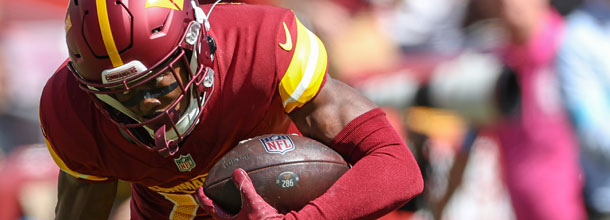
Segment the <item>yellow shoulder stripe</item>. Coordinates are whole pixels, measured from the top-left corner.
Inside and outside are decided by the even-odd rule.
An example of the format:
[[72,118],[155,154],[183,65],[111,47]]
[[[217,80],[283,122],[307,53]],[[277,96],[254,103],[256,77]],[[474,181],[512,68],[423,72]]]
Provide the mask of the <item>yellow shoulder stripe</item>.
[[48,149],[53,159],[60,169],[65,172],[77,178],[79,178],[94,181],[104,181],[108,179],[109,178],[104,177],[100,177],[89,175],[82,174],[72,170],[68,168],[62,159],[56,154],[51,146],[50,142],[45,137],[45,141]]
[[289,113],[296,108],[300,107],[315,97],[319,91],[325,76],[327,65],[327,54],[323,44],[316,35],[311,32],[295,17],[297,28],[297,32],[296,45],[294,45],[294,53],[287,70],[280,83],[279,88],[280,95],[286,112]]

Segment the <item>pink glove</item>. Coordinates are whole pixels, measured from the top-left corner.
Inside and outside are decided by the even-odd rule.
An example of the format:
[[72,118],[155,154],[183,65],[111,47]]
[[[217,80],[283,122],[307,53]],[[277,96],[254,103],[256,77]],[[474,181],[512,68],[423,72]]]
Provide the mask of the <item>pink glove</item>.
[[215,219],[220,220],[236,220],[259,219],[269,219],[271,220],[284,219],[284,215],[278,213],[276,209],[269,205],[256,191],[251,180],[247,174],[243,169],[239,168],[233,172],[232,179],[236,186],[240,191],[242,202],[241,209],[237,214],[233,216],[218,206],[209,198],[205,194],[202,187],[198,188],[195,194],[195,198],[203,210]]

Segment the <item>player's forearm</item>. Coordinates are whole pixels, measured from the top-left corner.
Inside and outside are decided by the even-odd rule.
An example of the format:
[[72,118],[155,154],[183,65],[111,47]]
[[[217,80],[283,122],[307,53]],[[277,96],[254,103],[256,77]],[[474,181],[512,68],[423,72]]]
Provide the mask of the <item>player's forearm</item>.
[[333,141],[332,146],[343,155],[347,156],[347,161],[355,162],[354,167],[345,174],[322,196],[311,202],[298,212],[291,212],[285,218],[290,219],[372,219],[377,218],[403,205],[423,190],[423,180],[416,162],[404,142],[396,133],[389,123],[380,109],[375,109],[353,120]]
[[61,171],[59,175],[58,194],[58,202],[55,211],[56,215],[55,219],[108,219],[115,197],[117,185],[116,181],[109,183],[91,184],[83,182]]

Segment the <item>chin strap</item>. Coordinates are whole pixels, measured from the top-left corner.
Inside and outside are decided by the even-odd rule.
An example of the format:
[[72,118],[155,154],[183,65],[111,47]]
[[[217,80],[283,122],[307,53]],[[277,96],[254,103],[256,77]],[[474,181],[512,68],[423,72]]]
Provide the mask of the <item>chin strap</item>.
[[156,150],[161,156],[166,157],[173,156],[178,150],[179,149],[178,144],[176,141],[172,140],[167,140],[166,137],[166,125],[162,125],[161,127],[156,130],[154,136],[155,146],[154,150]]

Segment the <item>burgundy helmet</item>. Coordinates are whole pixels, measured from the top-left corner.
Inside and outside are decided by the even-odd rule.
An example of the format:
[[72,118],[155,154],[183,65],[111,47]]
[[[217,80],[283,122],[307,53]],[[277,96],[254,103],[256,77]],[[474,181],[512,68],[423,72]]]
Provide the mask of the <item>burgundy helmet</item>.
[[[178,149],[178,145],[192,130],[197,123],[207,99],[213,91],[214,72],[211,68],[215,46],[213,39],[206,34],[209,29],[208,17],[199,6],[196,0],[70,0],[66,16],[66,38],[70,59],[68,66],[79,83],[81,88],[90,94],[97,108],[137,144],[166,156],[173,155]],[[164,112],[150,119],[138,119],[134,113],[114,98],[113,94],[125,93],[134,88],[153,80],[162,73],[171,71],[177,79],[179,73],[173,69],[178,65],[186,66],[187,80],[178,81],[174,88],[179,88],[182,93]],[[190,100],[186,112],[181,113],[174,108],[183,99]]]

